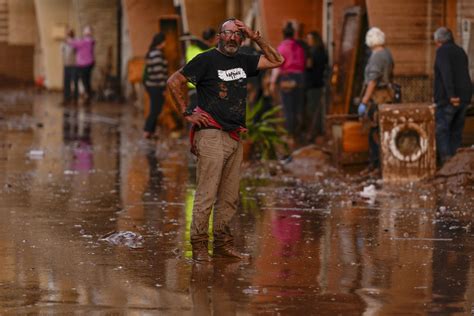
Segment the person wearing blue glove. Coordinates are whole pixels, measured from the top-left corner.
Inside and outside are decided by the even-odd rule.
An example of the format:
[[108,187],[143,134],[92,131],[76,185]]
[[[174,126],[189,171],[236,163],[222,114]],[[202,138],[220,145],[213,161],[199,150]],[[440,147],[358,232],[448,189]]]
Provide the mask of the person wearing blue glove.
[[361,117],[365,116],[366,111],[367,107],[367,105],[361,102],[358,107],[358,116]]
[[379,28],[373,27],[366,33],[366,44],[372,51],[364,72],[364,87],[361,102],[358,108],[359,117],[363,116],[368,119],[369,127],[369,163],[368,172],[372,172],[377,173],[380,169],[380,158],[378,114],[378,104],[389,103],[392,101],[385,99],[381,100],[379,92],[389,85],[392,79],[394,63],[391,53],[385,46],[385,34]]

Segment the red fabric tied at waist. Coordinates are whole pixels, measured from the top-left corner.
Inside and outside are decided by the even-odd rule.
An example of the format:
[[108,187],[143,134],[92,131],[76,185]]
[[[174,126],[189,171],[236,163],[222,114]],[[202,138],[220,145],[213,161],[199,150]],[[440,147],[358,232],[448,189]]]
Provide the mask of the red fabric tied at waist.
[[[205,127],[212,128],[222,130],[222,126],[216,121],[213,119],[211,115],[199,107],[196,107],[193,112],[197,113],[206,114],[209,118],[209,125],[205,126],[203,129],[207,128]],[[196,130],[199,126],[195,124],[193,124],[190,131],[190,136],[191,152],[195,155],[197,155],[196,147],[194,143],[194,141]],[[230,137],[236,141],[240,141],[240,133],[244,132],[243,133],[247,132],[247,129],[243,127],[240,127],[234,130],[228,131]]]

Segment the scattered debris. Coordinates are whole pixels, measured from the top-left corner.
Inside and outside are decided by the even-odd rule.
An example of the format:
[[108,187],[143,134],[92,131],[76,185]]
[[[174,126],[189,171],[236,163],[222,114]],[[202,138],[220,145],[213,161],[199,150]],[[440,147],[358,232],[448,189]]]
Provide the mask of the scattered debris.
[[399,237],[395,237],[390,239],[395,240],[402,241],[400,240],[421,241],[451,241],[454,239],[450,238],[416,238],[402,237],[404,238]]
[[44,151],[39,149],[32,149],[34,150],[30,150],[27,155],[30,159],[42,159],[44,156]]
[[361,196],[370,200],[367,202],[372,205],[375,201],[376,195],[377,195],[377,191],[374,185],[372,183],[371,185],[364,187],[362,192],[360,192],[360,196]]
[[260,290],[258,288],[250,286],[250,287],[247,288],[242,291],[244,294],[249,295],[255,295],[260,293]]
[[294,160],[303,159],[307,159],[316,160],[320,163],[329,163],[330,161],[330,154],[319,147],[315,145],[309,145],[304,147],[303,147],[294,151],[291,155],[292,159]]
[[144,238],[139,234],[134,232],[128,231],[112,231],[101,237],[98,241],[105,241],[113,245],[117,245],[118,246],[122,245],[134,249],[138,249],[143,248]]
[[457,154],[447,161],[441,169],[437,172],[435,182],[437,184],[445,184],[448,191],[452,193],[460,193],[464,191],[465,187],[474,185],[474,148],[470,147],[471,148],[462,148],[458,150]]
[[330,155],[315,145],[310,145],[299,149],[293,152],[284,167],[286,171],[291,171],[291,173],[301,177],[305,177],[309,176],[312,178],[316,177],[315,173],[308,173],[308,170],[318,170],[321,174],[321,171],[329,171],[331,170],[323,170],[326,169],[331,169],[332,167],[330,163]]

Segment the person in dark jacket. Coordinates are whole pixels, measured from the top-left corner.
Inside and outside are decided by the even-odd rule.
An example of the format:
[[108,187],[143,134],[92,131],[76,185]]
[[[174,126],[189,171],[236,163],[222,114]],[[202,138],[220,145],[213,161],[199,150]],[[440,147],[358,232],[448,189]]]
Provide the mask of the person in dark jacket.
[[440,27],[435,31],[434,36],[435,43],[437,47],[434,68],[434,101],[436,105],[436,138],[438,157],[442,164],[456,153],[457,149],[461,146],[462,135],[466,113],[471,100],[472,90],[472,85],[469,70],[468,57],[462,48],[455,44],[452,33],[447,27]]
[[310,118],[310,125],[308,129],[308,141],[313,142],[317,136],[323,134],[325,110],[322,100],[325,82],[325,72],[328,66],[328,58],[326,49],[319,33],[315,31],[313,31],[307,34],[308,52],[305,76],[306,82],[307,117]]

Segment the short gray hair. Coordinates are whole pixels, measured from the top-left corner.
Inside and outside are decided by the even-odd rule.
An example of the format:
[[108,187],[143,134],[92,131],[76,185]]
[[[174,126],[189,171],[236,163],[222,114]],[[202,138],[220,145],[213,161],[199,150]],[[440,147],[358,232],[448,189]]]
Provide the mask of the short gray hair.
[[366,45],[370,48],[377,46],[381,46],[385,44],[385,34],[380,29],[376,27],[371,27],[373,28],[370,28],[366,35]]
[[438,42],[444,43],[453,40],[453,36],[452,31],[445,27],[439,27],[434,33],[434,40]]

